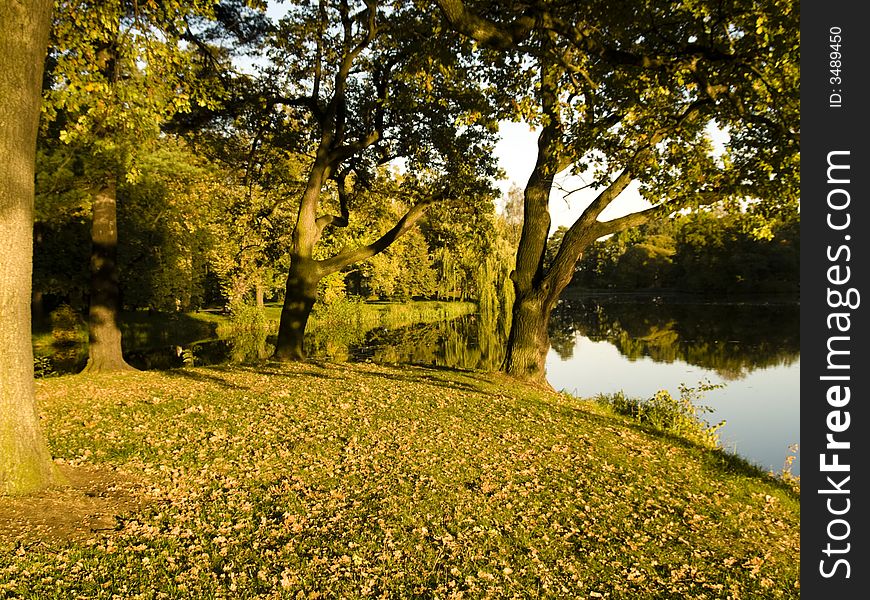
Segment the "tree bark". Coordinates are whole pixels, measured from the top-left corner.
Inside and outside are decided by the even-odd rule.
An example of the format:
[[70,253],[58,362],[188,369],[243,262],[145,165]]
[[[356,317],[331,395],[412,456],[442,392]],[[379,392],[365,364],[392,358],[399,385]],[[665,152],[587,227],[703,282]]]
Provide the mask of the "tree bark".
[[257,308],[264,308],[265,305],[264,300],[265,289],[261,281],[257,281],[255,284],[255,300]]
[[120,310],[120,298],[119,275],[117,264],[117,212],[116,181],[110,177],[93,198],[92,246],[91,259],[91,284],[88,322],[89,338],[89,358],[83,373],[136,370],[124,361],[122,353],[122,337],[118,322]]
[[556,71],[545,64],[541,69],[541,93],[542,109],[548,118],[538,137],[538,152],[535,166],[524,191],[524,219],[517,254],[516,269],[512,275],[515,291],[515,299],[503,370],[508,374],[521,379],[545,383],[545,361],[549,346],[547,328],[551,309],[555,302],[550,296],[550,291],[544,280],[544,255],[551,221],[549,211],[549,197],[555,175],[563,168],[559,153],[562,129],[558,111]]
[[553,305],[540,291],[532,291],[515,301],[504,366],[505,372],[517,378],[545,385],[545,362],[550,346],[548,331],[549,318]]
[[12,0],[0,4],[0,157],[0,251],[0,387],[0,494],[24,494],[39,490],[60,481],[41,431],[34,398],[30,313],[32,266],[34,179],[37,126],[41,101],[42,72],[47,44],[52,0],[33,0],[26,2]]
[[284,302],[282,308],[276,347],[273,357],[280,361],[293,361],[305,359],[304,344],[304,334],[311,311],[316,300],[317,285],[323,274],[314,260],[296,255],[292,257],[286,285]]

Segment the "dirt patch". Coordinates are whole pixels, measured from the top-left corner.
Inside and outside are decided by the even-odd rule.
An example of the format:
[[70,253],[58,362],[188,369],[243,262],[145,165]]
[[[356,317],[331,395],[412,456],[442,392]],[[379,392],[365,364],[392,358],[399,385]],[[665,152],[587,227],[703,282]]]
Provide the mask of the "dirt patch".
[[117,516],[141,510],[146,501],[142,492],[142,482],[116,470],[85,466],[58,465],[58,469],[67,481],[67,485],[24,497],[0,497],[0,543],[18,542],[26,545],[88,538],[100,533],[108,533],[117,530]]

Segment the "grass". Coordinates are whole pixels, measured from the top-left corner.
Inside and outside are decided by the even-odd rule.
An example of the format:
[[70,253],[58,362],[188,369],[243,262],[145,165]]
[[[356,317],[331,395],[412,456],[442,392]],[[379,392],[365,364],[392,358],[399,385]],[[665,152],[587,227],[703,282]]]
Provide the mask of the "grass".
[[48,379],[37,382],[37,395],[53,455],[67,465],[111,470],[141,482],[138,493],[148,502],[116,518],[116,529],[63,541],[27,529],[0,541],[0,598],[550,598],[746,598],[799,598],[799,497],[789,486],[718,451],[653,433],[599,405],[479,373],[409,367],[309,362],[285,366],[269,363],[254,367],[201,368]]

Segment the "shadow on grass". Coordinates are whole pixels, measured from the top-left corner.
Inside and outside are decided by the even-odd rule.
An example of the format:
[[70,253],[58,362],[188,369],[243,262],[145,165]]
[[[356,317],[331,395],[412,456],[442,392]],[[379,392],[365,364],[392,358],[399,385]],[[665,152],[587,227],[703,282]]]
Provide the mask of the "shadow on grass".
[[[209,373],[246,373],[291,379],[301,377],[311,377],[323,379],[337,379],[336,376],[312,370],[300,370],[290,371],[280,369],[283,363],[272,361],[264,361],[260,363],[207,365],[190,368],[172,368],[161,371],[167,376],[214,384],[230,389],[249,390],[253,388],[231,382],[224,378]],[[297,364],[316,363],[313,361],[304,361]]]
[[[440,366],[401,365],[402,374],[398,373],[389,373],[382,371],[366,371],[367,375],[392,381],[426,384],[490,397],[498,397],[498,395],[488,391],[479,386],[454,380],[450,381],[433,375],[425,375],[426,371],[438,371],[455,375],[468,375],[475,372],[460,369]],[[412,375],[413,371],[423,372],[418,376]],[[393,369],[399,370],[398,366],[392,366]],[[347,363],[351,365],[361,363]],[[372,363],[380,367],[385,366]]]
[[202,367],[194,371],[187,369],[167,369],[161,372],[169,378],[176,378],[217,385],[226,389],[249,390],[249,387],[238,385],[218,376],[208,374],[201,372],[204,370],[223,371],[227,371],[228,367]]

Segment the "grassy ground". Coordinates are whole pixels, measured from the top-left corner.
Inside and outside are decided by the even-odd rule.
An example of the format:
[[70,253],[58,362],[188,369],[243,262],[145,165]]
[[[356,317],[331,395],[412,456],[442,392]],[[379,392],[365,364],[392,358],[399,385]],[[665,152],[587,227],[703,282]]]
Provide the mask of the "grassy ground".
[[[644,431],[600,406],[481,374],[422,368],[313,363],[282,366],[207,368],[46,379],[37,383],[37,394],[53,454],[70,474],[100,472],[113,483],[87,497],[122,512],[74,535],[36,525],[24,518],[0,535],[0,598],[324,598],[328,597],[533,598],[799,598],[799,498],[789,487],[722,454]],[[1,499],[0,506],[25,512],[39,502]],[[123,482],[131,489],[125,502],[111,503]]]

